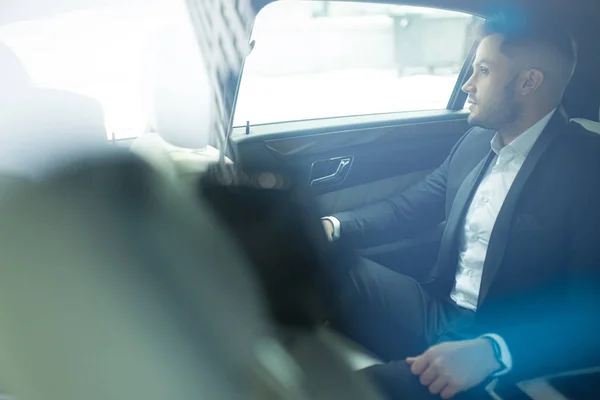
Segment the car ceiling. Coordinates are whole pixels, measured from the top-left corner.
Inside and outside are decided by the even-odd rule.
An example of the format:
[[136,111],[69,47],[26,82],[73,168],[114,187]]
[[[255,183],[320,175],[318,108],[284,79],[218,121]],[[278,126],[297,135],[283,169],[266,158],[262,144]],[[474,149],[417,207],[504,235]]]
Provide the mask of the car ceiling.
[[[513,9],[530,9],[539,14],[550,13],[570,20],[573,18],[581,19],[582,16],[590,16],[590,14],[600,15],[600,8],[597,0],[335,0],[338,1],[354,1],[421,6],[439,8],[466,12],[486,17],[492,15],[500,10]],[[276,0],[251,0],[251,2],[257,10]]]

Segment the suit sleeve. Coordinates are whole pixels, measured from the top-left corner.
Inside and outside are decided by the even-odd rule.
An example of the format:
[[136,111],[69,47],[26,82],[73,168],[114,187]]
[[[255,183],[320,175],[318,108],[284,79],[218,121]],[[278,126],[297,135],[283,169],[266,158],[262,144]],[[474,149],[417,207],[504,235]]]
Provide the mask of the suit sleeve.
[[340,222],[340,240],[346,243],[369,245],[375,245],[403,238],[425,229],[431,228],[445,220],[446,186],[449,166],[457,149],[470,131],[468,131],[456,144],[442,165],[435,170],[424,179],[396,196],[375,202],[351,211],[333,214]]
[[580,186],[586,187],[577,194],[577,206],[569,211],[568,229],[565,239],[568,247],[567,266],[555,285],[549,285],[539,292],[539,296],[547,302],[535,320],[526,325],[509,327],[496,331],[506,342],[512,356],[512,371],[506,376],[512,381],[516,382],[557,373],[572,371],[600,366],[600,340],[598,334],[600,324],[600,166],[588,175],[581,178]]

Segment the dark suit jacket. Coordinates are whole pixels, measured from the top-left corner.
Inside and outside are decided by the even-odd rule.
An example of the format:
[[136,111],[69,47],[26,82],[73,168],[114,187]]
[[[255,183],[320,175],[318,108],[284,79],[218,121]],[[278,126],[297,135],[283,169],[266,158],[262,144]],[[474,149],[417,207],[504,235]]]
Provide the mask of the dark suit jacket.
[[[571,122],[561,108],[556,112],[530,152],[510,189],[493,229],[484,266],[479,302],[474,325],[466,329],[449,328],[446,338],[470,338],[486,333],[497,333],[505,339],[513,357],[513,371],[508,375],[517,380],[600,364],[600,340],[595,331],[600,325],[598,272],[600,268],[600,137]],[[458,257],[457,237],[463,227],[464,215],[483,174],[493,157],[490,146],[494,131],[473,128],[462,137],[443,164],[424,180],[400,195],[353,211],[336,214],[341,223],[342,238],[349,240],[366,240],[369,236],[394,231],[399,238],[446,221],[437,264],[431,272],[431,280],[423,285],[435,295],[447,300],[454,283]]]

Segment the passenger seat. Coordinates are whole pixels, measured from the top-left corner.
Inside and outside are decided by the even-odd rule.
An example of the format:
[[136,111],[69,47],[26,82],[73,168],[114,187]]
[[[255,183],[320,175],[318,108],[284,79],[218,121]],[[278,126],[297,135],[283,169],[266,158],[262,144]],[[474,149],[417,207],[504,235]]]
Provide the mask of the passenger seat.
[[47,89],[31,89],[25,94],[18,96],[9,104],[4,104],[0,116],[0,171],[30,177],[37,175],[52,164],[64,162],[64,158],[83,151],[105,148],[108,144],[104,123],[104,115],[101,105],[93,100],[80,95],[64,91]]
[[61,163],[76,153],[89,149],[103,149],[108,147],[102,106],[96,100],[77,94],[61,90],[37,88],[32,85],[26,70],[14,53],[5,45],[0,43],[0,85],[3,89],[0,95],[0,173],[31,178],[43,174],[45,169],[54,163]]

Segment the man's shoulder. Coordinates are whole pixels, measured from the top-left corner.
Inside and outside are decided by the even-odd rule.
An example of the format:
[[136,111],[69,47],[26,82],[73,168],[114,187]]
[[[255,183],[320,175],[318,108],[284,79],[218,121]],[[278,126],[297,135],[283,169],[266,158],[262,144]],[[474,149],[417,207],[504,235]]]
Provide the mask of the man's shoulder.
[[491,150],[491,141],[496,132],[493,130],[486,129],[479,127],[473,127],[467,131],[459,141],[455,149],[455,156],[461,158],[466,155],[469,158],[479,158],[483,157]]
[[477,126],[472,127],[465,133],[463,141],[474,142],[478,143],[485,142],[488,146],[496,132],[495,130],[487,129]]

